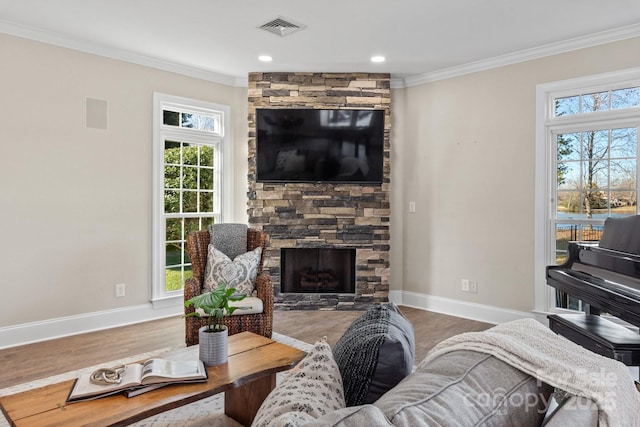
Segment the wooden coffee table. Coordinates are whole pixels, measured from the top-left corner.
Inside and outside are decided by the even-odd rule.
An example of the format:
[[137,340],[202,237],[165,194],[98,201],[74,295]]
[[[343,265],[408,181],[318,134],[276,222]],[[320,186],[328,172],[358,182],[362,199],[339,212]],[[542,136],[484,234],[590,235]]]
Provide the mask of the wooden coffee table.
[[[250,332],[243,332],[229,337],[229,358],[226,364],[208,368],[209,379],[206,383],[186,384],[174,384],[131,398],[119,394],[94,400],[67,404],[66,399],[73,384],[71,380],[0,398],[0,407],[12,426],[123,426],[165,411],[220,393],[225,391],[225,414],[247,427],[251,424],[262,402],[275,386],[277,372],[289,369],[294,366],[305,356],[305,352]],[[175,358],[183,358],[188,351],[197,357],[197,351],[193,346],[179,351],[186,352]]]

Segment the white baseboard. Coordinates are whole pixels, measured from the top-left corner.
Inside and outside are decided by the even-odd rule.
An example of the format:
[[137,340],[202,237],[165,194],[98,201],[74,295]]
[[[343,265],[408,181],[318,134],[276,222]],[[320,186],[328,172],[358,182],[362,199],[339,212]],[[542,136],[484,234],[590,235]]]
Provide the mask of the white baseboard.
[[0,328],[0,349],[33,343],[73,335],[100,330],[179,315],[183,313],[183,305],[179,303],[155,309],[151,303],[128,307],[40,321]]
[[540,320],[533,312],[526,312],[457,300],[408,291],[389,291],[389,300],[395,304],[422,309],[448,315],[494,324],[498,324],[523,318],[532,318]]
[[[0,328],[0,349],[6,348],[63,337],[174,316],[182,315],[183,311],[182,301],[172,302],[164,304],[147,304],[40,321]],[[538,318],[533,312],[524,312],[433,296],[426,294],[404,291],[389,291],[389,301],[397,304],[488,323],[497,324],[527,317],[532,318]]]

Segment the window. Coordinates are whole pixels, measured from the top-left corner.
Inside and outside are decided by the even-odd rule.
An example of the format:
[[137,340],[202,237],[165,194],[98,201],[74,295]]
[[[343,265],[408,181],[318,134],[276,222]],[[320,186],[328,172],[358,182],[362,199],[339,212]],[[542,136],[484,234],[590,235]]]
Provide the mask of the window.
[[640,69],[538,86],[537,101],[537,112],[536,222],[538,231],[536,235],[536,310],[547,312],[561,309],[582,310],[582,301],[546,286],[545,265],[564,263],[569,240],[598,241],[601,236],[605,219],[611,216],[637,215],[639,133],[640,127]]
[[154,253],[152,278],[153,282],[152,299],[156,305],[161,301],[181,300],[184,281],[191,276],[191,264],[185,249],[186,237],[190,232],[206,228],[211,224],[222,221],[225,212],[229,214],[231,205],[228,188],[230,180],[229,141],[229,107],[160,94],[154,94],[154,130],[153,147],[154,163],[153,224],[154,232],[153,247]]

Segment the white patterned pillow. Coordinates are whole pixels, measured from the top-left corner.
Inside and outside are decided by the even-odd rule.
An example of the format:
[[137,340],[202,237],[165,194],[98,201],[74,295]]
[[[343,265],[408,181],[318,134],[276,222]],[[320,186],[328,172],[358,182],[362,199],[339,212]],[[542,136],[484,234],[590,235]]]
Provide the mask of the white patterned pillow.
[[309,353],[282,381],[267,397],[261,406],[252,424],[253,427],[269,427],[284,426],[293,427],[304,424],[331,412],[345,407],[341,376],[330,346],[324,337],[316,343]]
[[225,283],[228,289],[232,287],[236,289],[237,293],[241,293],[251,296],[253,292],[259,264],[261,259],[262,247],[259,247],[252,251],[237,256],[233,261],[226,255],[210,244],[208,248],[208,252],[207,263],[205,268],[204,287],[209,291],[214,289],[221,283]]

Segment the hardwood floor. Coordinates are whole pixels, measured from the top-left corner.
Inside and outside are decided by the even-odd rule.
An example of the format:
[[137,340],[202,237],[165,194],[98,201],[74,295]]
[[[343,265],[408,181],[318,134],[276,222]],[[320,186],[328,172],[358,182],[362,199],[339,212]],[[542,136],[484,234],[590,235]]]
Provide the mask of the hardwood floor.
[[[0,350],[0,389],[22,383],[147,352],[184,345],[184,320],[180,316],[155,321],[84,334]],[[274,315],[274,331],[307,342],[312,343],[325,335],[332,346],[342,335],[351,322],[361,315],[362,311],[281,311],[277,310]],[[401,310],[414,326],[416,342],[416,362],[420,361],[434,345],[446,338],[463,332],[484,330],[493,325],[408,307],[401,307]]]
[[[360,311],[278,311],[274,316],[274,330],[278,332],[306,342],[312,343],[326,335],[329,344],[334,345],[351,323],[363,313]],[[451,336],[464,332],[479,331],[486,329],[494,325],[489,324],[414,308],[403,306],[399,308],[414,326],[416,349],[415,361],[421,361],[435,344]]]

